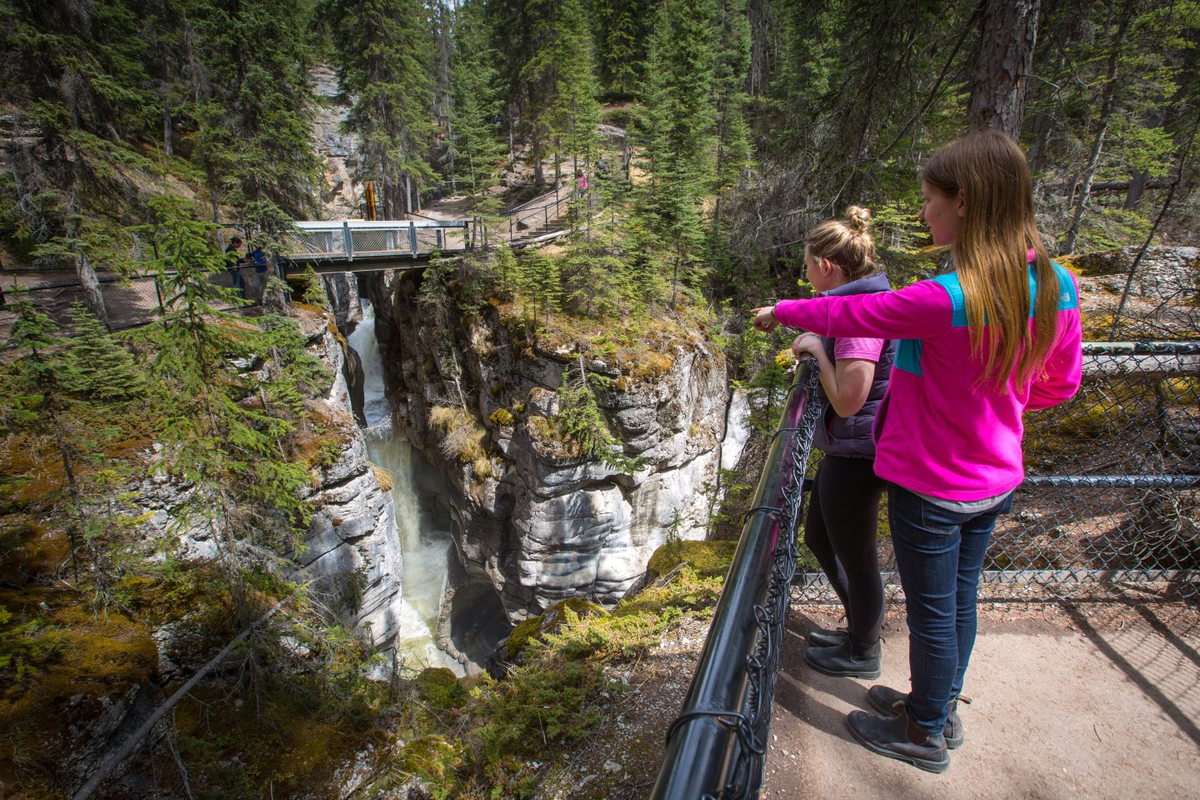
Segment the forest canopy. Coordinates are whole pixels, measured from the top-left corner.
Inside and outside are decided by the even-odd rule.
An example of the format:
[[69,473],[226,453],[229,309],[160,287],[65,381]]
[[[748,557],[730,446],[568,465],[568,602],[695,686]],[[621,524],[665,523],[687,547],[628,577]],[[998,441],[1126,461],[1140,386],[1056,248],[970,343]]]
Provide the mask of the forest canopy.
[[0,7],[0,72],[7,88],[2,215],[17,232],[19,256],[45,266],[97,263],[113,269],[128,261],[127,229],[150,218],[150,196],[185,190],[199,216],[248,224],[268,240],[292,220],[320,215],[323,182],[314,148],[312,66],[329,65],[340,77],[348,131],[359,137],[358,180],[376,182],[386,216],[402,217],[448,186],[471,197],[482,221],[499,211],[500,176],[521,160],[539,185],[606,158],[598,124],[627,131],[634,189],[619,210],[638,218],[623,240],[678,284],[722,296],[759,270],[792,255],[806,228],[854,203],[873,207],[886,244],[903,248],[924,242],[915,220],[917,167],[933,149],[978,125],[999,126],[1020,137],[1034,168],[1042,228],[1055,252],[1119,246],[1141,240],[1164,209],[1159,237],[1193,239],[1199,6],[1188,0],[997,2],[799,2],[795,0],[465,0],[249,0],[102,0],[98,2],[6,0]]

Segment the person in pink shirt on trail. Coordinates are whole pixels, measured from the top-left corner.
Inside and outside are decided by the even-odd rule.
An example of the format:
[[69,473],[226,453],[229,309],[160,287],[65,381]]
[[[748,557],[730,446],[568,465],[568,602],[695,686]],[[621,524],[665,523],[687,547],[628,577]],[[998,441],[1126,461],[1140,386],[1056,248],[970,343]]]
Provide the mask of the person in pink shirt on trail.
[[[825,410],[815,433],[813,444],[825,454],[816,471],[804,526],[805,543],[814,554],[846,610],[847,629],[810,631],[805,658],[812,668],[824,674],[874,679],[880,675],[880,635],[883,619],[884,597],[877,556],[878,510],[887,483],[874,473],[875,446],[871,433],[876,411],[885,394],[894,353],[892,341],[873,337],[825,337],[806,332],[795,339],[792,350],[798,359],[811,355],[817,359],[820,381],[817,395]],[[847,210],[845,220],[830,220],[819,225],[807,235],[805,251],[806,278],[821,296],[846,296],[889,291],[890,282],[877,264],[874,243],[869,231],[870,211],[854,205]]]
[[949,768],[948,749],[961,745],[965,734],[956,708],[976,635],[976,594],[987,544],[998,515],[1010,511],[1013,489],[1023,480],[1023,411],[1058,405],[1075,394],[1081,379],[1081,332],[1076,284],[1069,272],[1049,260],[1037,231],[1027,159],[1017,144],[1002,132],[988,131],[971,134],[935,153],[922,171],[923,217],[937,245],[951,245],[952,272],[893,292],[789,301],[755,310],[754,326],[767,331],[781,323],[828,336],[863,336],[899,339],[888,390],[875,419],[876,473],[888,482],[889,519],[897,567],[906,598],[911,689],[907,694],[883,685],[869,688],[866,699],[878,714],[855,711],[847,715],[851,734],[870,751],[937,773]]

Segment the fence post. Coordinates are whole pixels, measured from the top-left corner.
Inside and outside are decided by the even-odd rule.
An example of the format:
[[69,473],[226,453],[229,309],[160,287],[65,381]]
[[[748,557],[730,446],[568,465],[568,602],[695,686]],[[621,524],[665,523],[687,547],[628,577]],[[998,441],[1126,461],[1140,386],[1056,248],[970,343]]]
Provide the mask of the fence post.
[[347,257],[347,261],[353,261],[354,257],[353,240],[348,220],[343,223],[343,230],[344,250]]
[[159,315],[161,317],[165,315],[165,311],[159,278],[156,274],[153,279],[158,303]]
[[417,235],[415,221],[410,220],[409,227],[410,240],[411,256],[415,258],[418,253],[418,248]]

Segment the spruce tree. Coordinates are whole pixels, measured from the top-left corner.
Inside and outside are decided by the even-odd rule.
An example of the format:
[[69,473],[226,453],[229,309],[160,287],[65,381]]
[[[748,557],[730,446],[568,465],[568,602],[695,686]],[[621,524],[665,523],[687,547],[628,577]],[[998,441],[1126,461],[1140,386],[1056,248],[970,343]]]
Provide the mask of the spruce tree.
[[335,40],[339,55],[342,89],[353,102],[346,128],[362,137],[360,178],[381,183],[385,217],[396,219],[417,209],[420,191],[435,179],[430,162],[430,145],[434,132],[433,115],[434,73],[433,23],[423,0],[339,0],[335,4]]
[[[158,324],[146,327],[141,333],[154,348],[152,404],[172,474],[196,487],[179,520],[180,525],[204,521],[218,545],[225,575],[241,614],[250,609],[242,603],[245,570],[264,566],[259,560],[243,558],[243,542],[265,547],[259,555],[288,550],[311,516],[302,492],[309,479],[305,463],[289,459],[285,442],[295,427],[294,380],[290,380],[279,354],[296,351],[279,338],[238,323],[217,308],[233,301],[233,290],[215,285],[209,278],[224,267],[224,255],[212,246],[213,225],[197,221],[186,206],[176,199],[160,198],[151,202],[155,217],[137,231],[153,247],[154,259],[147,265],[162,285],[166,312]],[[276,357],[265,381],[238,368],[269,353]],[[270,386],[275,381],[290,383],[289,387]]]
[[556,82],[555,65],[553,56],[559,10],[558,0],[493,0],[485,4],[499,64],[498,85],[505,89],[506,116],[511,130],[516,118],[516,129],[528,148],[527,162],[533,167],[535,184],[545,184],[544,161],[552,146],[552,110]]
[[647,51],[646,46],[654,17],[654,0],[617,0],[613,3],[602,0],[591,0],[590,11],[596,32],[598,64],[604,91],[614,96],[633,97],[640,88]]
[[488,228],[500,226],[501,201],[495,194],[506,151],[498,136],[497,119],[500,107],[494,84],[496,73],[494,62],[497,53],[491,48],[481,0],[470,0],[459,8],[455,21],[454,51],[452,61],[453,93],[452,121],[455,134],[451,142],[457,180],[461,188],[472,199],[473,224],[472,237],[475,244],[486,246],[492,244]]
[[207,174],[215,216],[220,202],[240,207],[256,202],[267,202],[293,217],[306,211],[313,204],[319,165],[313,145],[310,117],[313,100],[306,73],[311,61],[306,14],[297,0],[189,0],[189,15],[199,40],[193,72],[194,90],[199,100],[194,109],[197,125],[190,137],[197,159]]
[[717,21],[715,2],[707,0],[697,4],[675,0],[665,0],[660,6],[650,47],[646,87],[641,101],[646,151],[652,176],[647,200],[657,233],[669,248],[673,305],[681,277],[695,277],[704,250],[700,202],[713,183],[716,134],[715,78],[716,48],[714,29]]
[[581,168],[586,171],[595,158],[597,150],[597,129],[600,119],[600,107],[597,98],[599,89],[595,74],[593,43],[583,0],[564,0],[560,6],[554,55],[556,78],[553,117],[553,125],[556,139],[563,143],[561,154],[569,159],[572,173]]
[[70,375],[69,388],[83,397],[106,401],[130,399],[142,393],[145,387],[144,377],[129,351],[117,343],[95,316],[80,302],[72,307],[71,320],[74,333],[71,339],[69,354]]
[[[4,390],[11,405],[11,427],[30,433],[37,439],[48,440],[58,457],[68,497],[68,517],[67,530],[71,545],[71,557],[75,578],[79,577],[77,555],[85,522],[82,505],[83,494],[78,474],[79,466],[90,451],[87,427],[76,413],[70,388],[73,378],[70,364],[62,358],[58,327],[49,316],[40,311],[25,297],[19,296],[11,303],[15,316],[6,347],[14,353],[14,360],[5,373]],[[42,448],[40,443],[35,446],[35,451]]]
[[[716,160],[714,190],[716,194],[709,238],[707,261],[712,265],[732,263],[733,259],[727,251],[728,225],[722,214],[727,196],[736,190],[749,165],[751,153],[745,109],[746,105],[745,78],[750,63],[750,33],[745,0],[721,0],[721,25],[714,79],[716,90]],[[735,276],[723,274],[720,281],[732,284],[740,283]]]

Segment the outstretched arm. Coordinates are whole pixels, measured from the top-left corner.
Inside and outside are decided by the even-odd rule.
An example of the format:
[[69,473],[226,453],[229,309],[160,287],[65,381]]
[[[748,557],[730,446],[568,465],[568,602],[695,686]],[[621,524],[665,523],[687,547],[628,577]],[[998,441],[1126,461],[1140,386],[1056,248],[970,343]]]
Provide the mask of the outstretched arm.
[[922,281],[902,289],[890,292],[781,301],[772,308],[756,309],[754,324],[761,330],[769,330],[778,324],[810,330],[825,336],[850,336],[886,339],[910,339],[925,338],[946,331],[950,326],[952,318],[952,304],[946,289],[937,281]]

